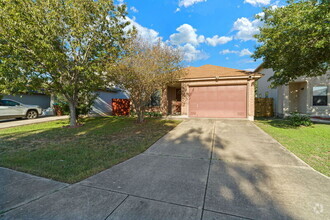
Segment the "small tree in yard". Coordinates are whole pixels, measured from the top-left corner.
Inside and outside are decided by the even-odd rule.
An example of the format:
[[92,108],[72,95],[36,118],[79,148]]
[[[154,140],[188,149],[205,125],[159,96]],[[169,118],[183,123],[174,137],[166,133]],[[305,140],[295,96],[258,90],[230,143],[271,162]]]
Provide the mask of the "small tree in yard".
[[271,68],[276,72],[270,79],[272,82],[272,86],[276,86],[285,84],[301,76],[307,76],[311,77],[323,75],[329,70],[330,56],[330,4],[329,0],[324,0],[320,1],[314,0],[289,0],[287,6],[276,8],[270,7],[264,9],[265,16],[260,19],[264,21],[264,26],[260,29],[260,33],[255,36],[260,43],[257,49],[253,56],[256,59],[262,58],[264,62],[263,64],[264,68]]
[[126,5],[117,6],[110,0],[67,0],[63,1],[55,0],[21,0],[17,1],[11,0],[0,0],[0,92],[5,94],[19,92],[25,92],[42,88],[51,93],[63,95],[70,107],[70,126],[77,126],[76,108],[80,105],[79,100],[83,100],[87,97],[92,97],[92,92],[106,85],[105,69],[109,62],[115,62],[122,52],[122,45],[130,34],[123,31],[128,24],[125,20],[126,10]]
[[157,90],[161,89],[180,78],[184,73],[182,62],[182,55],[180,51],[160,42],[154,44],[140,38],[136,38],[126,45],[125,50],[127,53],[115,65],[110,65],[108,70],[110,78],[121,87],[125,90],[129,92],[132,103],[138,117],[138,122],[142,123],[144,120],[145,111],[148,104],[150,103],[151,97]]

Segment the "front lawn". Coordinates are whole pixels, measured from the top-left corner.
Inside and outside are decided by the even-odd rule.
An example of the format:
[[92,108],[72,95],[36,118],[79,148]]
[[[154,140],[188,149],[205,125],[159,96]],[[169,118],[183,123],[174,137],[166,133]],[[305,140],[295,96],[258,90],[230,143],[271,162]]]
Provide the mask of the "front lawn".
[[273,137],[289,150],[299,157],[312,167],[325,175],[330,176],[330,159],[329,161],[330,153],[330,125],[322,124],[315,124],[310,127],[294,127],[290,126],[287,120],[275,119],[272,120],[268,119],[264,119],[262,120],[256,120],[255,123],[261,128]]
[[85,125],[78,128],[61,128],[69,123],[67,120],[49,122],[5,129],[0,129],[0,166],[5,167],[64,182],[71,183],[77,182],[130,158],[144,151],[161,137],[181,122],[170,120],[148,119],[142,124],[136,124],[135,119],[123,117],[104,117],[100,118],[89,118],[85,120]]

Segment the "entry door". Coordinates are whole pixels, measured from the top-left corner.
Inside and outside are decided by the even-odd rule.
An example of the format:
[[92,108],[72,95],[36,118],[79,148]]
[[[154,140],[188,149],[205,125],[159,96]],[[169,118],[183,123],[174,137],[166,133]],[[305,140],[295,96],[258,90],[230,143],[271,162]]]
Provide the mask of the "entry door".
[[189,91],[190,95],[189,100],[189,117],[214,118],[247,118],[247,93],[246,95],[247,85],[229,85],[227,86],[210,86],[194,87],[190,87]]

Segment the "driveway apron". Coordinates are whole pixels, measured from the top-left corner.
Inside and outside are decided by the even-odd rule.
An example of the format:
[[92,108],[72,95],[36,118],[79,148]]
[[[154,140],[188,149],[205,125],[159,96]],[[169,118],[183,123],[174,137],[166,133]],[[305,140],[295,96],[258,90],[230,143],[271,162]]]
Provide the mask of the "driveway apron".
[[325,177],[312,169],[285,149],[272,138],[260,130],[251,122],[243,120],[229,120],[191,119],[183,122],[153,145],[144,153],[80,182],[21,205],[3,214],[0,219],[122,219],[126,220],[135,219],[199,219],[209,220],[214,219],[330,219],[330,183],[329,178]]

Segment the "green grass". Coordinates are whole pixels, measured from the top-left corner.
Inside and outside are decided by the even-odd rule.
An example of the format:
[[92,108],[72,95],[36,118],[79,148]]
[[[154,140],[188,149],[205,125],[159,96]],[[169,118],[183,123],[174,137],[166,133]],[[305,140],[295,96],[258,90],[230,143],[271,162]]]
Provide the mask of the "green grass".
[[292,152],[312,167],[325,175],[330,176],[330,125],[324,124],[315,124],[310,127],[294,127],[290,126],[287,120],[275,119],[271,120],[263,119],[261,120],[256,120],[255,123],[261,128],[273,137],[289,150]]
[[180,121],[152,119],[147,119],[145,123],[141,124],[136,124],[135,119],[123,117],[105,117],[101,118],[89,118],[84,121],[85,125],[78,128],[61,128],[69,123],[66,120],[42,123],[5,129],[0,129],[0,166],[5,167],[64,182],[71,183],[77,182],[119,163],[124,161],[144,151],[156,141],[181,122]]

